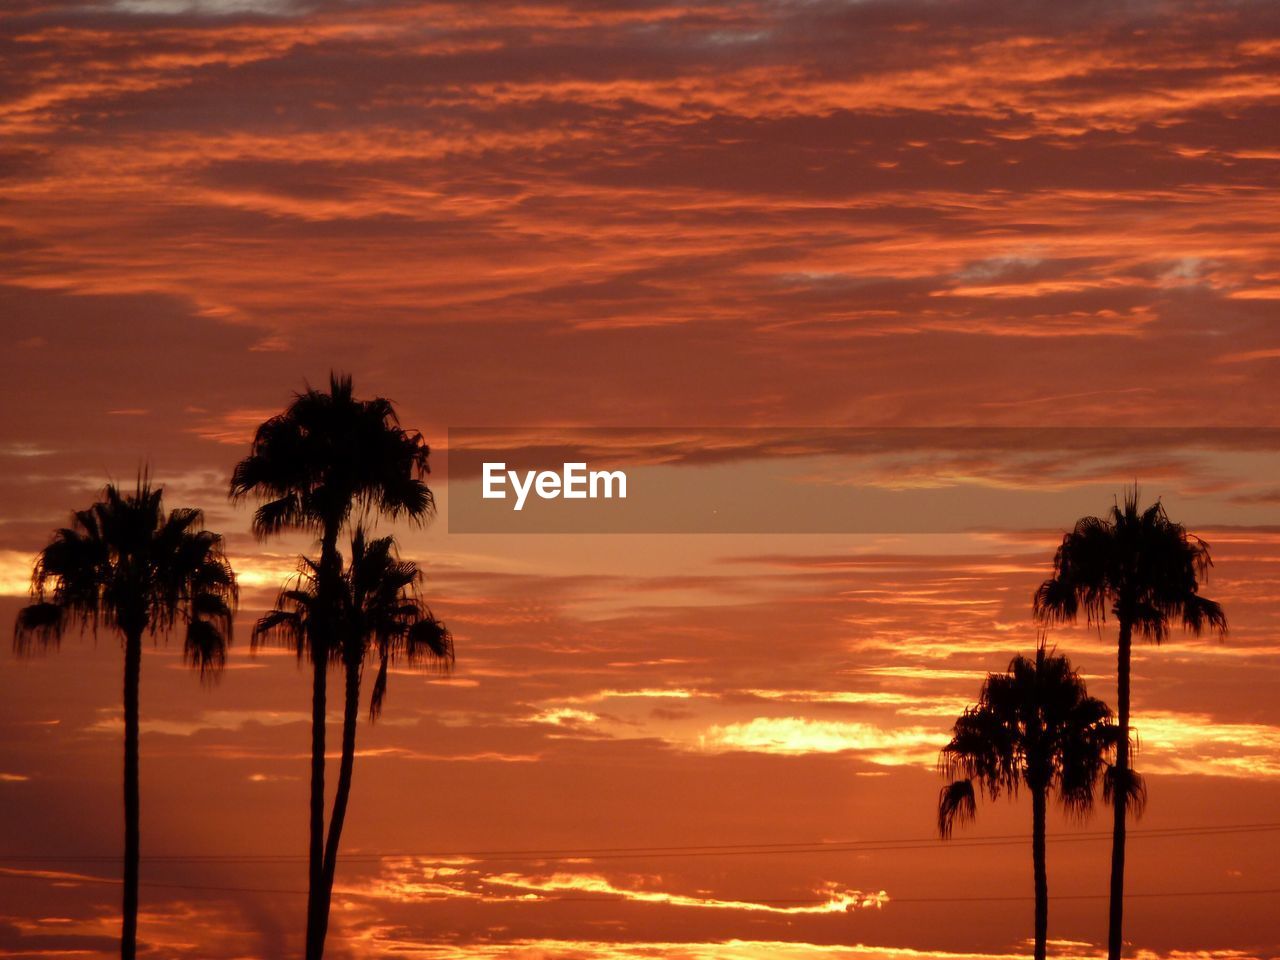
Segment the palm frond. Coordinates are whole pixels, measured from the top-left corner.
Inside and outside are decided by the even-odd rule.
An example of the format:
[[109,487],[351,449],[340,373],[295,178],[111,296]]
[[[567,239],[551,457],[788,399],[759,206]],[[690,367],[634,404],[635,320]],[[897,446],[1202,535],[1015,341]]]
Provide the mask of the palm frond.
[[[1123,793],[1125,797],[1126,809],[1136,818],[1140,818],[1145,811],[1147,800],[1147,790],[1145,778],[1130,768],[1125,774]],[[1114,805],[1119,794],[1118,788],[1120,777],[1120,770],[1113,765],[1109,765],[1104,776],[1104,802]]]
[[949,783],[940,790],[937,823],[939,835],[944,839],[950,838],[957,823],[972,822],[976,817],[976,798],[973,782],[969,779],[961,779]]
[[304,656],[306,645],[306,636],[305,629],[296,612],[286,609],[277,609],[267,613],[256,622],[251,635],[251,649],[255,650],[264,645],[271,643],[293,648],[299,658]]
[[65,621],[65,609],[57,604],[49,602],[36,602],[20,609],[16,619],[14,638],[14,650],[20,655],[25,655],[58,643],[63,633]]
[[371,723],[377,720],[381,713],[387,689],[389,658],[388,652],[383,651],[379,657],[379,665],[371,695],[369,718]]
[[211,680],[217,676],[225,665],[226,657],[227,637],[219,625],[209,620],[201,619],[192,619],[187,626],[184,647],[184,662],[198,670],[202,680]]
[[290,528],[307,528],[314,525],[315,521],[304,508],[298,494],[288,494],[261,504],[255,512],[252,524],[254,535],[260,539],[276,535]]
[[1196,594],[1194,594],[1184,599],[1181,610],[1183,627],[1187,632],[1198,635],[1208,631],[1222,637],[1229,631],[1226,616],[1220,604]]
[[450,671],[455,661],[455,654],[452,635],[448,628],[434,617],[429,608],[423,607],[419,618],[406,632],[404,648],[407,662],[412,665],[428,664],[445,673]]

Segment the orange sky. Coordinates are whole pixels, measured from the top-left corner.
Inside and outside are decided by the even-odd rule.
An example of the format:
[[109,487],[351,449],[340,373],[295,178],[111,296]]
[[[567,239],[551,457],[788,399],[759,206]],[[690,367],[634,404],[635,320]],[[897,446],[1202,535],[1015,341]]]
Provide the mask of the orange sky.
[[[0,16],[0,622],[18,609],[32,555],[67,511],[147,461],[172,503],[204,507],[242,575],[243,616],[228,672],[209,690],[182,669],[175,649],[148,650],[143,670],[143,938],[155,958],[280,958],[298,950],[304,871],[308,679],[288,654],[249,655],[247,631],[307,541],[253,542],[246,511],[225,502],[226,478],[257,423],[334,366],[354,373],[358,392],[384,394],[440,449],[450,427],[692,427],[666,471],[688,471],[715,427],[1275,426],[1280,268],[1275,185],[1280,167],[1280,8],[1272,4],[785,0],[684,4],[645,0],[396,4],[287,0],[9,0]],[[1280,803],[1280,618],[1275,458],[1237,447],[1198,457],[1159,446],[1037,456],[904,449],[868,465],[845,451],[771,443],[722,451],[717,468],[758,484],[785,474],[801,499],[853,481],[888,490],[926,485],[1046,508],[999,531],[985,515],[966,532],[732,535],[485,536],[402,530],[405,551],[429,570],[427,597],[458,638],[453,679],[395,674],[381,722],[364,727],[332,921],[331,956],[486,960],[987,960],[1029,952],[1031,875],[1026,804],[989,804],[953,842],[929,842],[946,727],[990,671],[1035,643],[1029,603],[1063,528],[1135,477],[1211,542],[1217,564],[1205,593],[1227,606],[1231,636],[1137,651],[1134,707],[1151,801],[1131,844],[1127,937],[1152,958],[1280,957],[1276,870],[1280,831],[1169,837],[1159,831],[1274,822]],[[120,651],[106,634],[33,661],[0,654],[0,957],[107,957],[115,950],[120,809]],[[1050,824],[1051,933],[1062,956],[1096,956],[1104,926],[1106,818]],[[1080,628],[1053,634],[1103,699],[1114,700],[1111,636]],[[611,857],[602,848],[773,843],[803,850]]]

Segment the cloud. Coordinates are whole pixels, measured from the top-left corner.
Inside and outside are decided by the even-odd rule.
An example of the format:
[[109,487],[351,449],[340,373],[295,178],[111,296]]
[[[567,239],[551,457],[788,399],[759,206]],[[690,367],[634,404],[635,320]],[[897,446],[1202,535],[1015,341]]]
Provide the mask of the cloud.
[[591,726],[597,723],[600,719],[597,714],[587,711],[566,707],[543,710],[532,716],[529,721],[535,723],[574,728]]
[[[204,711],[189,719],[156,719],[144,717],[140,722],[141,734],[161,734],[169,736],[186,737],[213,731],[238,731],[251,724],[269,727],[308,723],[311,718],[308,712],[259,709],[255,710],[216,710]],[[123,731],[123,715],[115,709],[103,710],[103,715],[87,728],[90,732],[120,735]]]
[[1155,710],[1144,711],[1134,719],[1133,725],[1139,739],[1141,751],[1137,763],[1141,769],[1155,773],[1188,774],[1215,777],[1237,777],[1251,779],[1280,779],[1280,727],[1263,723],[1249,723],[1226,721],[1204,713],[1183,713]]
[[955,696],[923,696],[915,694],[880,690],[868,691],[788,690],[753,689],[745,692],[763,699],[797,703],[812,703],[846,705],[887,706],[901,715],[955,717],[969,704],[964,698]]
[[889,766],[936,763],[937,749],[945,741],[936,730],[924,727],[884,728],[871,723],[817,720],[800,717],[759,717],[749,721],[713,726],[699,737],[698,744],[705,751],[739,750],[786,755],[856,752],[870,762]]
[[35,551],[0,550],[0,595],[26,597],[31,587],[32,566],[35,555]]
[[672,893],[653,889],[637,889],[618,886],[603,876],[577,873],[557,873],[541,878],[509,873],[487,876],[483,881],[490,885],[503,886],[540,893],[555,894],[569,893],[598,895],[631,901],[693,908],[793,915],[840,913],[852,913],[861,909],[881,907],[891,899],[883,891],[870,893],[840,889],[836,884],[826,884],[809,903],[783,904],[718,899],[713,897]]

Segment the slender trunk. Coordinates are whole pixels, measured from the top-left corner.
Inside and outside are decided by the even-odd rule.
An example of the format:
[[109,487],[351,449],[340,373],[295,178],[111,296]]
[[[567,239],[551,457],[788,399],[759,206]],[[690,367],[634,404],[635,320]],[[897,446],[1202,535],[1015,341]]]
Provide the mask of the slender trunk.
[[1111,864],[1108,945],[1108,960],[1121,960],[1123,937],[1122,933],[1127,804],[1128,798],[1129,778],[1130,680],[1132,624],[1129,618],[1122,615],[1120,621],[1117,675],[1118,679],[1117,704],[1119,735],[1116,758],[1113,800],[1114,827]]
[[319,902],[324,888],[323,877],[327,679],[328,664],[334,630],[335,592],[340,571],[336,545],[339,526],[338,522],[326,522],[322,540],[317,589],[321,592],[319,621],[311,631],[310,641],[313,670],[311,767],[307,912],[305,950],[305,960],[322,960],[323,942],[319,934]]
[[125,842],[123,874],[121,960],[134,960],[136,953],[140,845],[139,736],[139,694],[142,641],[141,631],[131,630],[125,637],[124,712],[125,737],[124,754],[124,792]]
[[318,905],[316,940],[318,953],[322,953],[326,937],[339,845],[349,801],[353,772],[361,677],[359,665],[348,664],[346,669],[344,709],[340,769],[324,855],[322,900]]
[[325,726],[327,693],[326,689],[327,657],[318,655],[313,652],[312,728],[310,798],[308,900],[305,957],[309,960],[320,958],[315,942],[316,899],[322,886],[320,867],[322,859],[324,827],[325,770],[326,731]]
[[1045,960],[1047,953],[1048,895],[1046,856],[1046,824],[1047,788],[1038,786],[1033,789],[1033,862],[1035,893],[1035,960]]

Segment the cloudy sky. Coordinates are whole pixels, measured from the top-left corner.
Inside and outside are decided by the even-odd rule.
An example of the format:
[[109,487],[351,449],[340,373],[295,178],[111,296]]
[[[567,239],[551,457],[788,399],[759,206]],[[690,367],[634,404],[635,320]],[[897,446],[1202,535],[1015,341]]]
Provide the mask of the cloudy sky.
[[[154,958],[279,958],[299,949],[305,870],[308,678],[285,650],[249,654],[248,630],[309,545],[304,537],[256,543],[225,485],[256,424],[335,368],[353,373],[359,393],[387,395],[434,446],[441,517],[423,530],[391,528],[428,572],[427,597],[457,635],[458,665],[451,679],[397,672],[382,720],[364,728],[332,922],[333,957],[510,960],[992,960],[1026,952],[1031,910],[1027,803],[991,804],[950,844],[932,840],[937,748],[985,674],[1036,643],[1029,602],[1064,528],[1136,480],[1211,543],[1217,564],[1204,591],[1228,608],[1227,642],[1182,637],[1135,654],[1135,710],[1151,801],[1131,843],[1127,937],[1153,957],[1278,957],[1280,546],[1275,436],[1279,361],[1280,8],[1272,4],[791,0],[403,3],[266,0],[9,0],[0,14],[0,620],[23,602],[31,557],[67,512],[146,463],[173,505],[198,505],[227,540],[244,589],[236,646],[221,682],[204,688],[163,644],[146,652],[143,680],[143,909],[140,935]],[[109,957],[118,928],[120,651],[107,632],[34,660],[0,654],[0,957]],[[448,429],[611,428],[609,453],[664,475],[741,484],[777,512],[862,490],[950,496],[952,522],[801,533],[782,522],[739,533],[472,535],[448,532]],[[1050,848],[1051,932],[1062,955],[1091,956],[1105,935],[1106,817],[1079,823],[1054,815]],[[1114,699],[1112,635],[1081,627],[1052,633],[1103,699]],[[921,441],[909,429],[959,426],[1021,428],[993,448]],[[811,431],[829,427],[887,430],[873,457]],[[654,453],[650,428],[677,429],[679,442]],[[1086,446],[1059,428],[1114,428]],[[1213,428],[1187,438],[1151,428]]]

